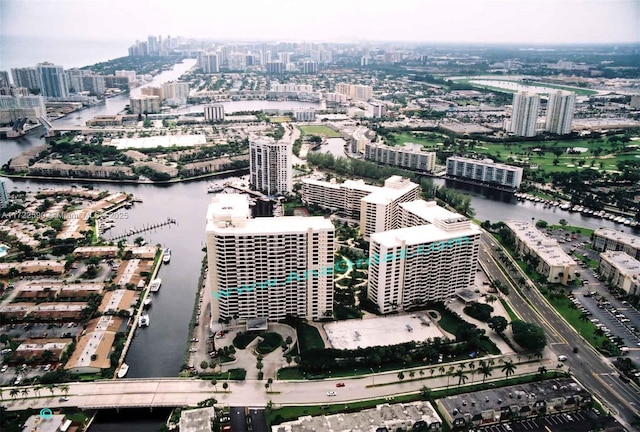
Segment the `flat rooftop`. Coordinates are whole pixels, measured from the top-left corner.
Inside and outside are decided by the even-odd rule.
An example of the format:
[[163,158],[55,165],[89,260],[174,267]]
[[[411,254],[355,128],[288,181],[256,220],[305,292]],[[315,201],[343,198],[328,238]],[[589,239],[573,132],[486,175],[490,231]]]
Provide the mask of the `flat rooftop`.
[[640,275],[640,262],[623,251],[605,251],[600,254],[601,258],[609,263],[617,269],[622,274],[626,276]]
[[548,237],[528,222],[515,221],[511,220],[504,222],[528,248],[536,252],[541,259],[551,266],[560,265],[576,265],[575,260],[565,253],[556,240]]
[[390,431],[395,431],[399,429],[408,430],[418,421],[423,421],[428,425],[436,424],[441,425],[442,421],[433,407],[429,402],[419,402],[396,404],[382,404],[373,409],[368,409],[353,413],[343,413],[325,416],[305,416],[293,421],[271,427],[273,432],[314,432],[318,431],[331,432],[367,432],[374,431],[378,428],[385,427]]
[[634,248],[640,248],[640,237],[610,228],[604,228],[600,227],[594,231],[594,235],[609,238],[625,244]]
[[323,326],[332,347],[338,349],[350,349],[380,346],[393,345],[411,341],[423,341],[429,338],[452,336],[446,334],[435,325],[425,311],[409,315],[402,315],[350,320],[328,323]]
[[407,245],[418,245],[467,237],[479,235],[481,231],[475,224],[470,224],[468,228],[464,229],[449,231],[444,230],[435,225],[424,225],[397,229],[383,232],[373,233],[370,239],[387,247],[397,247],[404,243]]
[[438,205],[436,201],[427,201],[421,199],[402,203],[398,205],[407,211],[416,215],[421,218],[426,220],[433,225],[435,219],[439,219],[462,218],[466,220],[468,219],[459,214],[448,210]]

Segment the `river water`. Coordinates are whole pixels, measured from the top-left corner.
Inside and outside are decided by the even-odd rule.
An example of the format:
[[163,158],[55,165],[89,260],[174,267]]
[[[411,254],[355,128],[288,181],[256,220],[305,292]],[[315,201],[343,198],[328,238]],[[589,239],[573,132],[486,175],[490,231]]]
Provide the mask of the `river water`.
[[[176,376],[181,367],[188,339],[188,325],[192,314],[205,242],[205,216],[210,197],[206,192],[206,179],[188,182],[168,185],[93,183],[97,188],[130,193],[144,200],[128,211],[128,218],[115,220],[116,226],[108,234],[113,235],[122,233],[129,229],[164,220],[169,217],[177,220],[177,225],[171,225],[140,235],[150,244],[158,244],[172,249],[172,258],[170,263],[161,267],[159,275],[162,280],[162,288],[154,296],[150,314],[151,326],[137,332],[125,360],[130,366],[129,377],[169,377]],[[550,223],[556,223],[563,218],[571,225],[595,228],[602,226],[628,230],[629,228],[604,220],[590,218],[556,209],[544,209],[542,205],[529,202],[519,203],[509,194],[491,191],[483,188],[452,184],[447,185],[463,189],[472,196],[472,206],[475,210],[477,219],[495,221],[513,219],[526,221],[543,219]],[[85,122],[96,115],[118,113],[128,102],[128,95],[122,95],[107,100],[104,104],[93,107],[54,122],[57,125],[67,126]],[[42,143],[40,130],[36,130],[19,140],[0,140],[0,165],[32,146]],[[68,183],[37,180],[17,180],[5,178],[7,192],[14,190],[32,190],[52,186],[68,186]],[[236,111],[244,111],[278,107],[290,110],[292,102],[241,101],[224,103]],[[157,85],[177,78],[193,65],[194,60],[188,60],[157,76],[149,85]],[[331,150],[339,153],[341,144],[339,139],[331,140]],[[139,94],[140,89],[133,89],[132,94]],[[436,179],[436,184],[443,184],[444,180]],[[305,106],[315,106],[310,103],[301,103]]]

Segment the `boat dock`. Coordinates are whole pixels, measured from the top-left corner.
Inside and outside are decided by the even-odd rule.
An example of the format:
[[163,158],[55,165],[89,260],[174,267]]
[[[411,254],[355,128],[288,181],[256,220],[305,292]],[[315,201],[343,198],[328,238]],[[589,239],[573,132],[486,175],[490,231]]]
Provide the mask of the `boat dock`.
[[168,217],[166,221],[165,221],[149,225],[145,225],[141,228],[130,228],[123,234],[118,235],[110,238],[109,240],[117,240],[156,229],[165,226],[173,224],[177,224],[177,220]]

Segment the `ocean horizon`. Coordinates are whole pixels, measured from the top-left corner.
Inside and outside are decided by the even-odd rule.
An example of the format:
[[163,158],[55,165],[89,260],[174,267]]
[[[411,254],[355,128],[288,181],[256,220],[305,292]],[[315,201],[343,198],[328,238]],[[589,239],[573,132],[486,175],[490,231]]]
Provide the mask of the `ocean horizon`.
[[66,69],[77,67],[82,67],[128,55],[128,47],[134,44],[135,40],[111,39],[106,38],[98,40],[65,38],[32,36],[1,35],[0,40],[0,70],[10,71],[10,68],[35,66],[38,62],[50,62],[62,66]]

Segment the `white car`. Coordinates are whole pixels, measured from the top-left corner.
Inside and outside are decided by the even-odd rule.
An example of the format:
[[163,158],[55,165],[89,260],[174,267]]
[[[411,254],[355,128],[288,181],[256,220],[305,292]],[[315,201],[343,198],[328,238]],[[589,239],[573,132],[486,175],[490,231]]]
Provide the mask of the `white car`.
[[338,394],[334,391],[328,391],[327,394],[327,396],[335,396]]
[[563,355],[559,355],[561,356],[558,356],[558,361],[561,361],[562,362],[567,360],[567,356]]
[[0,370],[0,373],[3,373],[7,371],[8,370],[8,366],[6,363],[5,366],[4,364]]

